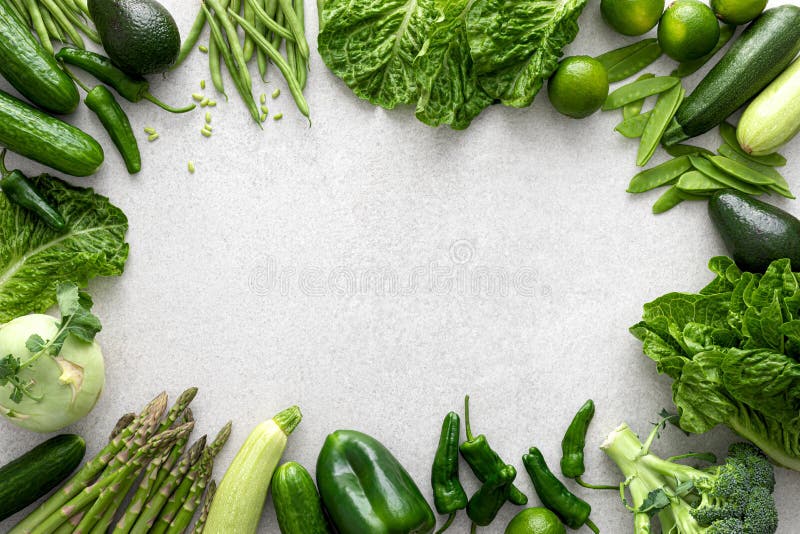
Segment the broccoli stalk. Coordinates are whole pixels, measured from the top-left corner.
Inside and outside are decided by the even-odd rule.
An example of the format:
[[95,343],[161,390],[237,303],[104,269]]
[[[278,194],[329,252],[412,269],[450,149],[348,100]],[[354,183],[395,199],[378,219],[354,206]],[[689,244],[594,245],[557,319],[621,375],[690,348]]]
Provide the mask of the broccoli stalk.
[[[732,445],[724,464],[701,470],[661,458],[650,452],[650,448],[661,426],[656,426],[644,444],[626,424],[622,424],[608,436],[601,448],[617,465],[625,477],[621,490],[622,500],[634,514],[634,534],[647,534],[651,532],[651,517],[658,516],[662,532],[670,534],[774,534],[777,528],[777,513],[772,493],[774,486],[774,474],[772,466],[764,455],[753,445],[742,443]],[[625,496],[626,487],[630,495],[630,505]]]

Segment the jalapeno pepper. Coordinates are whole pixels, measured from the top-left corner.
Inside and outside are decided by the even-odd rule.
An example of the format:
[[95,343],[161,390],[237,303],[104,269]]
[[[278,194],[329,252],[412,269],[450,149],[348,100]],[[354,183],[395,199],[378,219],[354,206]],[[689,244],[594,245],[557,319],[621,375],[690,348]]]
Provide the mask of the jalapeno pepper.
[[598,534],[599,530],[589,518],[591,511],[591,507],[588,503],[571,493],[564,485],[549,469],[541,453],[537,447],[531,447],[528,454],[523,456],[523,463],[533,483],[535,489],[543,505],[555,513],[568,526],[573,529],[577,529],[585,525],[594,532]]
[[[504,468],[506,464],[490,446],[485,435],[472,436],[469,415],[469,396],[465,396],[465,424],[467,441],[458,446],[461,454],[477,478],[482,482],[486,482],[491,476]],[[512,485],[509,492],[509,501],[517,505],[527,504],[529,498],[518,489]]]
[[515,468],[510,465],[506,465],[500,470],[493,474],[469,500],[467,507],[467,515],[472,521],[474,525],[485,526],[489,525],[494,519],[502,506],[508,499],[510,489],[517,473]]
[[458,447],[460,439],[460,416],[454,412],[450,412],[445,416],[442,426],[439,444],[437,449],[432,468],[431,480],[435,507],[440,514],[450,514],[445,523],[437,532],[437,534],[444,532],[452,523],[458,510],[464,509],[467,505],[467,496],[459,480],[459,454]]
[[135,174],[141,170],[141,158],[136,138],[131,127],[129,119],[112,94],[105,86],[99,85],[89,91],[84,101],[87,107],[97,115],[120,153],[130,174]]
[[66,222],[62,215],[45,200],[37,190],[34,184],[19,170],[9,171],[5,168],[4,161],[6,151],[4,148],[0,153],[0,172],[2,176],[0,183],[0,188],[11,202],[36,214],[49,226],[55,230],[61,232],[66,228]]
[[584,452],[587,432],[595,412],[594,402],[590,399],[578,410],[567,430],[562,441],[562,456],[560,465],[562,474],[567,477],[573,479],[580,485],[590,489],[601,489],[618,490],[619,486],[609,485],[600,485],[590,484],[582,480],[581,476],[585,473]]
[[72,47],[64,47],[56,54],[56,58],[60,61],[80,68],[111,87],[126,100],[135,103],[145,99],[167,111],[174,113],[182,113],[190,111],[195,108],[195,104],[181,108],[174,108],[162,102],[149,93],[149,82],[143,78],[130,76],[114,65],[109,58],[93,52]]

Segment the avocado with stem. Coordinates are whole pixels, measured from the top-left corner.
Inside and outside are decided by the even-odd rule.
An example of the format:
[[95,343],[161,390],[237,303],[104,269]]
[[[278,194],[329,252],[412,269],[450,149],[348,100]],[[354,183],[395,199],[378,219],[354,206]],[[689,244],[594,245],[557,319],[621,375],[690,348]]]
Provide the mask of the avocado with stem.
[[708,206],[710,217],[722,238],[733,259],[741,269],[752,272],[764,272],[772,261],[783,258],[789,258],[794,268],[800,268],[800,221],[789,213],[777,207],[735,190],[726,189],[715,192],[711,197]]
[[133,75],[153,74],[166,71],[175,61],[180,49],[180,34],[174,19],[166,8],[155,0],[88,0],[88,7],[105,50],[111,60],[122,70]]

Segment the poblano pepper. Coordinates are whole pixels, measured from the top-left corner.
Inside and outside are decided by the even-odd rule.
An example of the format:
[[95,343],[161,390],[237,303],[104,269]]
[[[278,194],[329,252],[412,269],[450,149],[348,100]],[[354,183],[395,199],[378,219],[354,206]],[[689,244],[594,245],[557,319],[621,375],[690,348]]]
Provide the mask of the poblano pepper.
[[458,449],[460,438],[460,418],[458,414],[450,411],[445,417],[442,426],[440,439],[432,468],[431,482],[433,491],[435,508],[441,514],[449,514],[446,522],[436,533],[440,534],[448,529],[454,520],[457,511],[466,508],[468,501],[467,496],[459,480],[459,453]]
[[[468,394],[465,398],[465,427],[467,440],[459,446],[461,454],[477,478],[483,483],[495,474],[504,469],[507,465],[490,446],[485,435],[472,436],[469,415],[469,398]],[[528,497],[516,487],[512,485],[509,491],[509,501],[517,505],[525,505],[528,501]]]
[[433,531],[435,520],[433,511],[408,473],[387,448],[375,439],[360,432],[349,430],[339,430],[327,436],[318,458],[316,472],[320,495],[331,520],[340,534],[427,534]]

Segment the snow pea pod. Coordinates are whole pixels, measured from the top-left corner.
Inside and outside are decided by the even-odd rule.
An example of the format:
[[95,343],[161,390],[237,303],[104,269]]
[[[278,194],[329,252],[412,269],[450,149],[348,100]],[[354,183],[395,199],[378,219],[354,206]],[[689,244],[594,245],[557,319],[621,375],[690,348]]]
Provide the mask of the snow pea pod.
[[760,173],[741,163],[724,156],[706,156],[709,161],[717,168],[732,175],[741,180],[750,184],[757,185],[764,185],[768,186],[775,183],[771,178]]
[[643,133],[651,114],[651,110],[647,112],[643,113],[624,120],[615,127],[615,131],[627,138],[640,138]]
[[704,174],[699,171],[693,170],[682,174],[676,184],[676,186],[680,191],[697,195],[707,195],[725,187],[725,185],[720,183]]
[[775,168],[755,162],[749,158],[741,155],[728,145],[724,144],[717,149],[721,155],[728,158],[749,168],[756,172],[769,178],[774,182],[767,186],[779,194],[788,198],[794,198],[785,179]]
[[607,52],[595,58],[599,61],[606,67],[609,83],[617,82],[627,78],[642,70],[651,64],[661,56],[662,52],[656,38],[649,38],[630,45]]
[[688,156],[693,168],[698,171],[719,182],[729,187],[751,195],[760,195],[766,191],[760,187],[744,182],[714,166],[710,161],[698,154],[693,154]]
[[[643,132],[637,156],[637,165],[644,166],[652,157],[669,123],[677,111],[684,96],[684,91],[679,82],[660,96],[652,112]],[[645,83],[652,80],[646,80],[640,83]]]
[[633,177],[628,187],[627,192],[632,193],[642,193],[670,183],[692,168],[691,162],[688,156],[681,156],[668,161],[659,165],[643,171]]
[[[638,100],[631,102],[627,104],[623,107],[623,118],[628,119],[636,115],[640,114],[646,99],[643,98]],[[637,81],[654,78],[655,74],[647,73],[639,77]]]
[[761,156],[757,156],[749,154],[742,149],[738,141],[736,134],[736,129],[728,121],[721,123],[719,129],[722,137],[726,144],[738,154],[743,157],[755,163],[771,167],[776,167],[785,166],[787,162],[786,158],[778,153],[774,153]]
[[676,77],[662,76],[635,81],[612,92],[607,98],[602,107],[602,111],[606,111],[619,108],[631,103],[647,97],[665,92],[679,84],[680,80]]
[[704,148],[686,144],[676,144],[665,148],[665,150],[670,156],[677,157],[687,155],[714,155],[714,153]]
[[681,192],[677,187],[673,185],[656,200],[652,207],[652,214],[658,214],[663,213],[673,208],[685,200],[685,199]]

